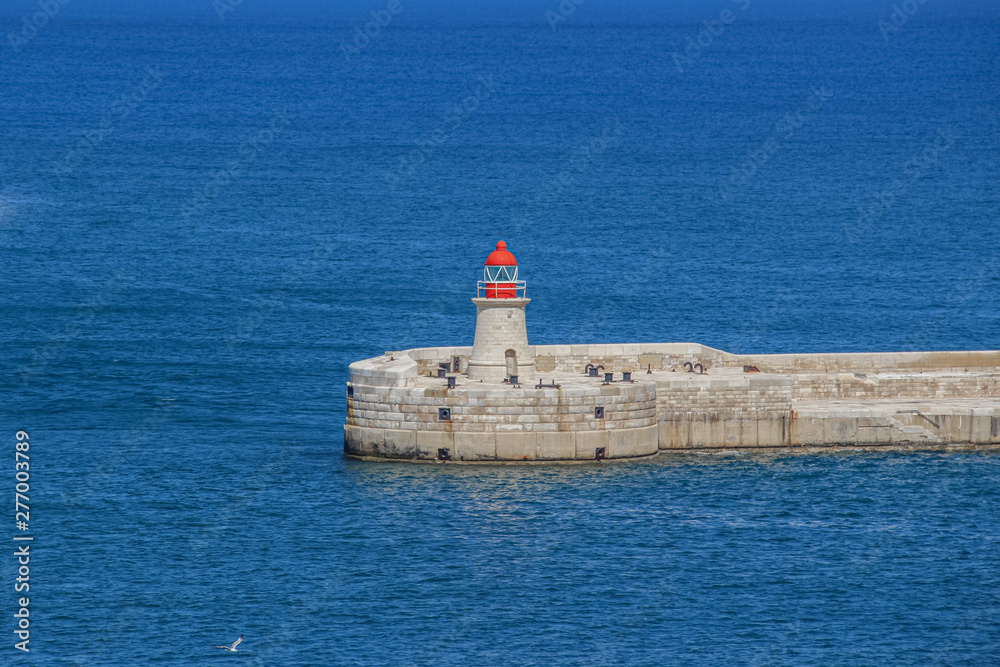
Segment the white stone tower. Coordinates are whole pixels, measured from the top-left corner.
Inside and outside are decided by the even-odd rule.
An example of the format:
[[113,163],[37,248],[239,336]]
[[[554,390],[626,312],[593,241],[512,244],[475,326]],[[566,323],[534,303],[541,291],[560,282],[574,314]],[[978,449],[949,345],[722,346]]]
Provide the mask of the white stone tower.
[[516,376],[518,384],[535,382],[534,350],[528,344],[525,309],[530,300],[524,297],[525,281],[518,281],[518,267],[516,259],[507,249],[504,241],[498,241],[496,248],[485,261],[484,280],[478,283],[477,298],[471,299],[477,308],[477,317],[474,344],[467,370],[470,381],[500,382]]

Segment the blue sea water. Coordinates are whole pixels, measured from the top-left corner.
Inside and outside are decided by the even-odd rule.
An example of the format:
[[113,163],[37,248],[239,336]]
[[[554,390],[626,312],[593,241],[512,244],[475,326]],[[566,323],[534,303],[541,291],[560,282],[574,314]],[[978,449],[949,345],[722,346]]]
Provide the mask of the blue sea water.
[[[484,11],[409,6],[366,43],[353,37],[385,3],[354,3],[339,11],[242,3],[220,20],[208,1],[189,12],[71,2],[28,37],[18,31],[39,5],[18,0],[0,7],[0,260],[4,264],[0,337],[0,443],[9,448],[0,487],[13,488],[14,433],[24,428],[31,436],[31,654],[14,651],[14,549],[2,558],[2,663],[50,665],[199,664],[227,656],[212,647],[244,635],[242,664],[526,664],[747,665],[1000,664],[1000,457],[990,454],[663,457],[642,463],[562,467],[456,467],[363,464],[341,457],[347,365],[393,348],[472,344],[473,292],[485,255],[501,237],[519,259],[530,298],[529,333],[532,343],[694,341],[735,352],[997,349],[999,332],[1000,20],[993,6],[928,1],[897,26],[892,3],[788,10],[765,2],[687,2],[675,13],[642,2],[582,4],[553,29],[545,16],[558,2]],[[713,37],[704,26],[726,8],[735,18]],[[11,502],[5,539],[16,533]]]

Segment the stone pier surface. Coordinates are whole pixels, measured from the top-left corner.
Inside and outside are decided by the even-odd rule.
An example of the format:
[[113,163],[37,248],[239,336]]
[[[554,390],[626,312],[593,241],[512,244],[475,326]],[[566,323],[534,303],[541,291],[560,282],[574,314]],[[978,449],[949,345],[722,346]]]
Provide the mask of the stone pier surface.
[[[358,458],[462,462],[574,462],[654,456],[658,451],[811,450],[822,448],[926,450],[964,448],[1000,448],[1000,351],[750,355],[734,355],[694,343],[542,345],[517,349],[519,367],[535,378],[515,386],[501,380],[490,380],[467,376],[472,347],[421,348],[397,351],[351,364],[344,453]],[[437,374],[442,365],[450,366],[455,388]],[[587,365],[600,367],[598,377],[587,376]],[[631,373],[631,382],[623,382],[624,372]],[[604,373],[614,374],[607,384]]]

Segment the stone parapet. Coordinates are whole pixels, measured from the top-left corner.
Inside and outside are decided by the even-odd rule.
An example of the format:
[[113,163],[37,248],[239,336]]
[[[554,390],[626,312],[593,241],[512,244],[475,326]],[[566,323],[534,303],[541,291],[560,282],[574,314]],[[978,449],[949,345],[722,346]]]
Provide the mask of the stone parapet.
[[413,383],[418,376],[417,363],[405,355],[399,358],[385,356],[368,359],[352,363],[349,368],[350,372],[351,383],[366,386],[395,387],[402,387]]
[[609,372],[660,370],[672,370],[683,371],[685,363],[695,364],[700,362],[705,369],[724,363],[726,353],[695,343],[644,343],[640,344],[568,345],[534,345],[537,372],[581,373],[588,364],[603,366]]
[[[470,347],[424,348],[399,351],[351,364],[345,452],[358,457],[472,461],[574,461],[651,455],[658,449],[682,451],[836,447],[897,447],[902,449],[1000,445],[1000,352],[981,352],[821,355],[732,355],[692,343],[547,346],[532,347],[540,381],[560,387],[480,381],[459,372],[453,389],[435,373],[440,364],[457,360],[461,369],[476,355]],[[586,364],[605,366],[597,379],[584,375]],[[622,370],[633,372],[633,382],[623,382]],[[604,384],[604,372],[613,373],[613,382]],[[921,358],[929,367],[912,368]]]
[[1000,367],[1000,351],[932,351],[927,352],[787,354],[753,355],[736,355],[726,354],[720,365],[729,367],[756,366],[763,372],[805,372],[809,371],[832,372],[898,372],[902,371],[923,372],[942,370],[961,370],[985,369],[994,372]]

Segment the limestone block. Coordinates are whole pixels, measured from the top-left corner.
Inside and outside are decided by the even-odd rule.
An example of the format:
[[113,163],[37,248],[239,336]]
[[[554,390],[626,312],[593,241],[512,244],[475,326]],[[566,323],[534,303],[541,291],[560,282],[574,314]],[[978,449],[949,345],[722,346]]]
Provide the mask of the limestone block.
[[575,458],[574,434],[571,432],[536,432],[537,459],[543,460],[569,460]]
[[520,460],[536,458],[536,449],[537,435],[532,432],[518,431],[520,432],[496,431],[496,457],[501,460]]
[[411,458],[416,449],[416,431],[390,429],[383,431],[384,443],[385,452],[387,456],[397,456],[407,458]]
[[714,414],[710,413],[706,415],[707,437],[707,446],[714,448],[723,447],[726,445],[725,436],[725,420]]
[[465,432],[455,436],[455,450],[451,455],[460,460],[492,460],[496,458],[496,437],[494,432]]
[[783,419],[784,415],[778,415],[770,417],[762,417],[757,420],[757,446],[762,447],[779,447],[788,445],[787,419]]
[[808,417],[796,416],[790,421],[791,441],[792,445],[819,446],[825,444],[824,423],[824,419],[816,417]]
[[640,430],[639,440],[643,453],[651,454],[657,452],[659,447],[658,426],[655,424],[641,428]]
[[373,429],[351,425],[345,425],[344,430],[344,450],[346,454],[362,456],[371,456],[378,455],[372,452],[380,452],[384,439],[381,431],[377,429]]
[[702,415],[691,415],[689,423],[689,443],[691,448],[707,448],[712,446],[712,430],[708,420]]
[[578,431],[574,433],[575,450],[577,459],[596,459],[596,448],[607,448],[608,440],[606,430],[596,430],[594,431]]
[[633,429],[623,429],[608,431],[606,454],[607,458],[623,458],[648,455],[654,453],[657,449],[657,428],[656,425]]
[[680,449],[688,447],[688,427],[686,421],[678,420],[671,420],[667,421],[661,420],[658,425],[658,437],[660,449]]
[[345,453],[350,455],[393,458],[416,458],[420,455],[415,445],[415,434],[411,432],[351,426],[347,425],[345,429]]
[[556,362],[555,357],[549,356],[540,356],[535,358],[535,364],[536,372],[551,372],[556,370]]
[[499,421],[494,428],[498,431],[503,431],[508,432],[521,431],[525,430],[523,424],[519,424],[512,422],[513,418],[510,416],[498,416]]
[[741,420],[737,419],[727,419],[723,421],[723,443],[728,447],[738,447],[742,445],[741,438]]
[[418,431],[429,431],[450,432],[454,429],[450,422],[442,422],[434,420],[427,420],[429,421],[418,422]]
[[991,416],[976,414],[974,410],[970,418],[970,433],[968,441],[977,444],[982,444],[989,443],[994,440],[991,436]]
[[614,423],[615,430],[641,428],[655,424],[654,419],[630,419]]
[[646,369],[650,367],[654,369],[663,369],[663,354],[647,353],[638,355],[638,362],[641,369]]
[[560,424],[556,422],[541,422],[543,423],[531,424],[526,424],[524,429],[533,431],[537,433],[557,432],[560,431]]
[[889,443],[891,438],[891,428],[886,419],[863,418],[859,418],[856,425],[857,431],[857,443],[872,445]]
[[638,429],[618,429],[607,432],[606,458],[623,458],[638,455],[640,450],[637,443]]
[[447,448],[451,454],[454,454],[454,445],[453,434],[449,431],[438,431],[418,430],[416,433],[416,444],[422,458],[426,458],[437,459],[438,449]]
[[940,437],[947,442],[958,443],[968,442],[971,432],[971,426],[969,418],[966,415],[960,414],[937,415],[933,418],[937,421],[941,428],[936,430]]
[[831,417],[824,420],[824,432],[825,444],[857,444],[859,431],[857,422],[857,418],[845,417],[841,416],[839,417]]

